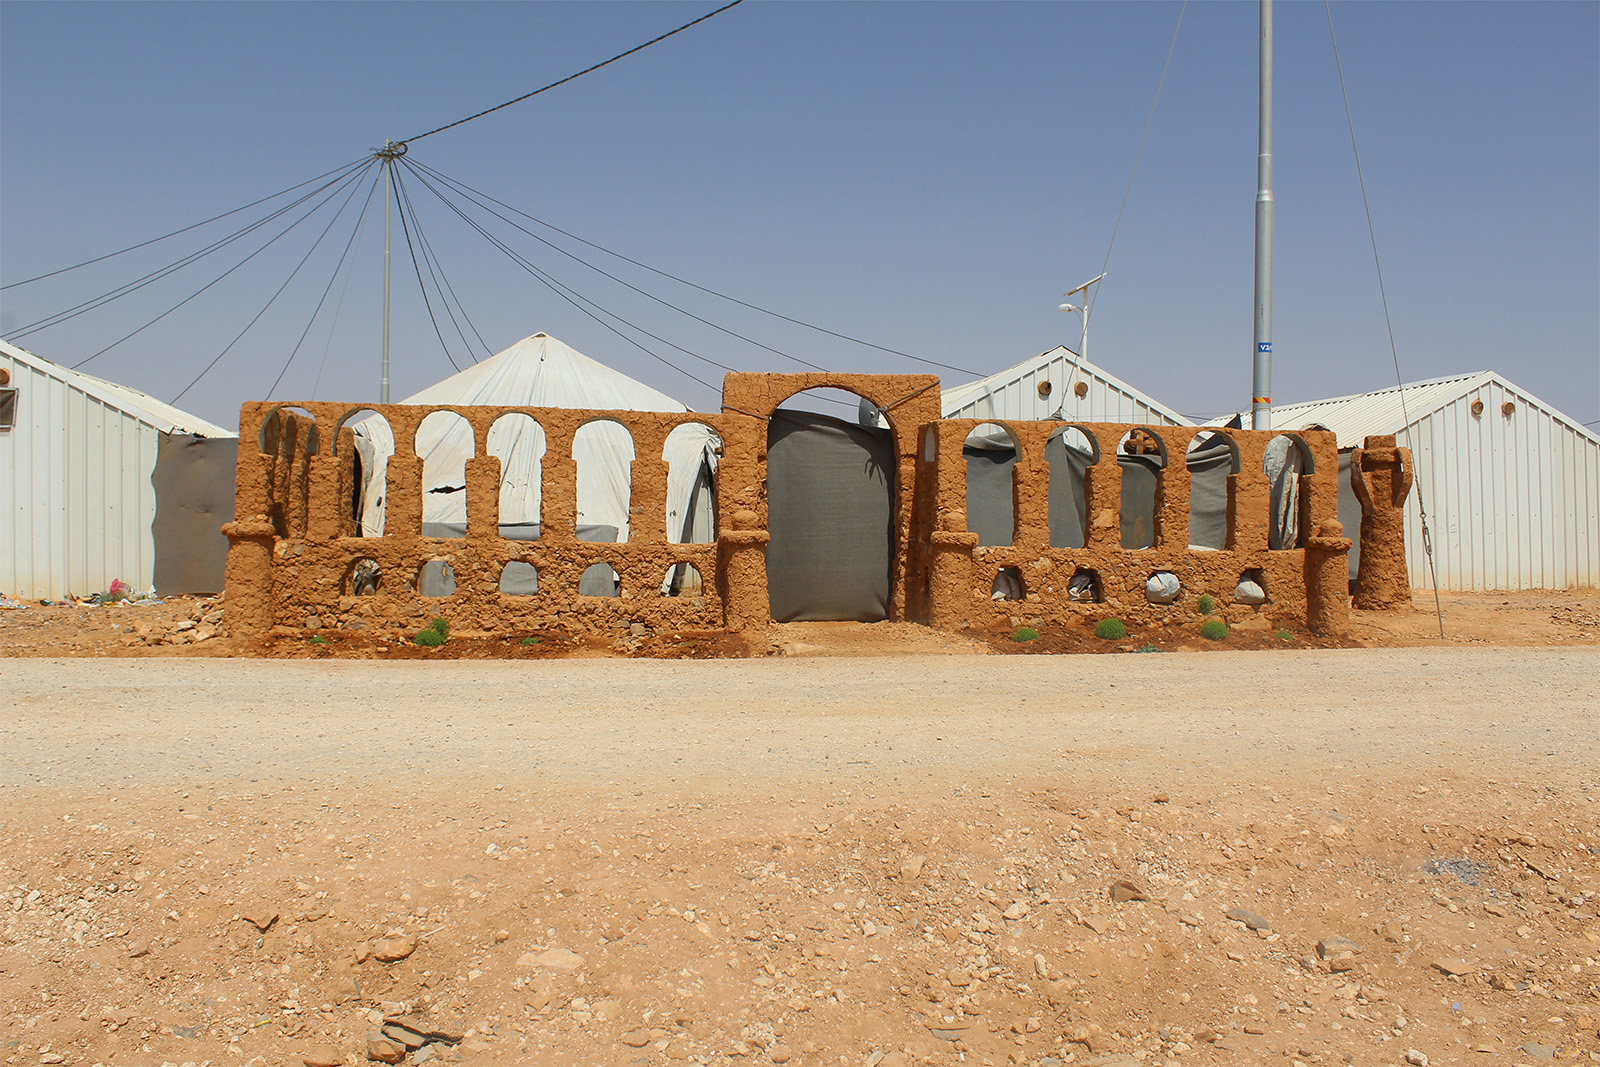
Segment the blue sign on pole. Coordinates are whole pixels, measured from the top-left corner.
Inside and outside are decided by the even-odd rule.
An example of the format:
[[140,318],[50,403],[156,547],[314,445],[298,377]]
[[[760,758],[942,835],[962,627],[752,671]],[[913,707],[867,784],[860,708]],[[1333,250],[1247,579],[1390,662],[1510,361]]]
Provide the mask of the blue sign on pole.
[[1266,342],[1258,342],[1258,353],[1270,354],[1272,350],[1272,342],[1268,341]]

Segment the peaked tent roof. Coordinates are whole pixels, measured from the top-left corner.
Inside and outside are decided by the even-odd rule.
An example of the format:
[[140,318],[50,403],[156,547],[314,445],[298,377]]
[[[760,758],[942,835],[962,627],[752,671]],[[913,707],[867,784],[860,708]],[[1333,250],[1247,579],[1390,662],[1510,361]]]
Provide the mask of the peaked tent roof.
[[[941,409],[944,417],[986,418],[1027,420],[1059,417],[1063,419],[1187,426],[1194,425],[1189,419],[1062,345],[983,379],[942,390]],[[1073,388],[1080,380],[1089,386],[1085,396],[1079,399]],[[1041,397],[1038,391],[1041,382],[1050,382],[1048,395]]]
[[526,337],[501,352],[400,401],[404,404],[492,404],[537,407],[649,411],[690,411],[687,405],[587,356],[542,332]]
[[163,433],[183,433],[208,438],[234,438],[237,434],[129,387],[92,376],[57,363],[0,339],[0,353],[32,369],[128,414]]
[[[1411,383],[1363,394],[1272,407],[1272,424],[1275,429],[1298,430],[1316,427],[1334,431],[1340,450],[1359,446],[1367,435],[1399,434],[1406,425],[1442,408],[1463,395],[1493,382],[1600,444],[1600,437],[1558,410],[1490,370]],[[1210,420],[1206,425],[1222,425],[1235,416],[1229,415]],[[1248,423],[1249,411],[1238,413]]]
[[[399,402],[410,405],[492,406],[630,411],[690,412],[686,405],[540,332]],[[624,540],[628,529],[630,463],[636,458],[630,434],[616,423],[600,422],[573,444],[579,471],[577,512],[581,524],[614,527]],[[464,420],[424,421],[417,431],[416,452],[424,461],[424,523],[458,525],[466,521],[465,493],[445,490],[463,484],[463,464],[474,455],[474,436]],[[501,525],[529,525],[540,512],[541,491],[539,466],[546,447],[543,430],[523,420],[510,420],[490,429],[489,446],[502,454]],[[677,514],[686,514],[702,462],[715,465],[714,435],[702,425],[699,430],[675,431],[668,441],[668,502]],[[385,469],[395,445],[387,422],[375,414],[351,425],[358,435],[372,442],[362,522],[369,536],[381,532],[385,511]]]

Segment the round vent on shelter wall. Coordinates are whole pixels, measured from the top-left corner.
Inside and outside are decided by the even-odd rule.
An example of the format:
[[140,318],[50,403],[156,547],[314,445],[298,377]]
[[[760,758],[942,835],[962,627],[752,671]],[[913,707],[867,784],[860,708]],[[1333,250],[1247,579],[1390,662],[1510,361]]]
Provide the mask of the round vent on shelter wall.
[[1077,397],[1081,399],[1087,395],[1088,390],[1088,386],[1086,382],[1078,381],[1074,387],[1074,392]]
[[1040,397],[1048,397],[1051,393],[1053,389],[1052,383],[1048,380],[1042,380],[1037,384],[1036,391]]
[[0,368],[0,387],[9,386],[11,377],[9,370],[5,368]]
[[1484,402],[1480,399],[1475,399],[1470,406],[1470,413],[1475,418],[1480,418],[1484,410]]
[[1514,403],[1510,401],[1506,401],[1501,406],[1502,415],[1509,418],[1514,413],[1515,409]]

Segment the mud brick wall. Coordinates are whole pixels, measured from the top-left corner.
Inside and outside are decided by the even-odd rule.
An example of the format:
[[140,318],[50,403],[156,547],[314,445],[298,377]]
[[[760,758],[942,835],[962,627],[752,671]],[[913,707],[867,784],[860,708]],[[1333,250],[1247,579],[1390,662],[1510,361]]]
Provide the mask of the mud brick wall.
[[[1336,521],[1338,453],[1332,433],[1307,431],[1293,434],[1306,461],[1299,482],[1301,547],[1269,549],[1270,486],[1262,467],[1265,449],[1278,432],[1100,423],[1074,424],[1096,447],[1098,458],[1083,475],[1087,501],[1086,544],[1081,549],[1050,546],[1048,500],[1051,470],[1045,459],[1045,443],[1069,423],[943,420],[927,429],[918,477],[935,497],[935,520],[920,550],[930,555],[930,614],[933,625],[946,629],[1006,622],[1017,625],[1049,626],[1073,619],[1115,616],[1130,622],[1157,623],[1181,613],[1192,618],[1199,594],[1211,594],[1221,617],[1234,624],[1256,616],[1315,621],[1322,630],[1348,616],[1329,604],[1309,612],[1307,572],[1325,566],[1324,556],[1348,551]],[[1019,448],[1013,475],[1014,534],[1011,545],[978,547],[978,534],[967,532],[965,442],[971,431],[985,424],[1003,426]],[[1184,460],[1193,437],[1222,433],[1233,445],[1235,473],[1228,476],[1228,533],[1224,550],[1190,549],[1190,473]],[[1156,486],[1153,546],[1146,548],[1121,547],[1122,471],[1115,456],[1129,433],[1151,436],[1166,461]],[[1145,581],[1160,570],[1175,574],[1183,592],[1174,604],[1151,604],[1145,596]],[[1066,585],[1080,568],[1095,572],[1103,595],[1101,604],[1069,601]],[[1262,607],[1233,603],[1232,595],[1243,574],[1259,570],[1269,599]],[[1024,600],[991,600],[996,574],[1003,568],[1015,568],[1027,592]],[[1323,581],[1318,596],[1343,600],[1348,593]]]
[[[243,633],[349,625],[356,619],[376,625],[409,623],[443,615],[458,630],[499,631],[561,625],[571,630],[613,633],[637,621],[655,627],[714,629],[724,625],[715,543],[669,544],[666,531],[667,462],[661,458],[667,436],[678,426],[696,422],[721,432],[718,415],[530,408],[322,404],[247,404],[242,408],[235,522],[224,528],[231,538],[227,582],[230,616]],[[573,438],[581,427],[597,420],[621,423],[633,438],[628,541],[619,544],[578,541]],[[418,425],[435,411],[453,412],[466,420],[474,437],[473,457],[466,464],[467,529],[463,538],[422,537],[423,463],[413,449]],[[530,415],[545,432],[545,451],[541,461],[541,526],[537,541],[514,541],[500,537],[499,507],[501,460],[486,453],[487,434],[497,418],[512,413]],[[396,444],[387,466],[386,518],[382,537],[362,537],[353,520],[354,450],[346,420],[374,412],[386,418]],[[579,578],[589,565],[607,563],[620,575],[620,597],[579,596]],[[538,572],[538,592],[524,597],[499,593],[501,571],[509,561],[529,562]],[[450,563],[457,591],[448,597],[422,597],[417,574],[431,560]],[[664,596],[659,590],[670,569],[687,562],[702,574],[702,588],[692,595]],[[380,572],[376,593],[356,595],[354,568],[370,559]]]
[[[765,488],[768,417],[788,399],[805,390],[828,387],[853,391],[883,410],[895,450],[891,617],[953,630],[1019,620],[1036,626],[1113,615],[1141,623],[1193,616],[1195,598],[1208,592],[1230,623],[1261,616],[1307,621],[1317,629],[1338,632],[1348,617],[1347,589],[1333,577],[1349,546],[1336,520],[1337,454],[1331,433],[1294,433],[1306,465],[1299,483],[1301,546],[1269,549],[1270,489],[1261,465],[1271,432],[1101,424],[1079,425],[1100,454],[1085,476],[1088,518],[1084,548],[1050,546],[1045,442],[1068,425],[1060,422],[1001,422],[1019,448],[1012,476],[1015,527],[1011,545],[980,547],[967,525],[964,441],[982,421],[939,419],[939,380],[931,375],[731,374],[725,379],[723,409],[716,414],[489,407],[248,403],[241,410],[236,517],[228,526],[227,611],[238,633],[262,635],[359,624],[405,626],[443,614],[456,630],[497,632],[552,627],[612,636],[638,622],[656,628],[743,630],[771,624],[764,553],[770,536]],[[628,539],[624,544],[578,541],[573,436],[596,420],[620,423],[634,439]],[[455,412],[470,425],[475,447],[465,469],[468,524],[464,538],[422,537],[423,472],[413,446],[421,420],[436,411]],[[716,540],[698,544],[669,543],[666,529],[667,435],[689,422],[707,426],[723,440],[715,487]],[[543,429],[540,536],[532,542],[500,537],[500,459],[487,453],[487,435],[497,419],[512,413],[530,415]],[[1221,432],[1233,445],[1236,472],[1228,477],[1228,544],[1215,552],[1189,549],[1189,474],[1184,461],[1191,438]],[[1129,431],[1149,432],[1167,461],[1157,485],[1153,546],[1126,550],[1120,543],[1121,476],[1116,451]],[[347,421],[374,411],[386,418],[396,442],[388,467],[384,534],[365,538],[354,522],[355,452]],[[620,597],[581,596],[579,577],[595,563],[607,563],[621,575]],[[457,591],[448,597],[424,597],[417,591],[420,568],[441,559],[453,568]],[[538,593],[519,597],[499,593],[501,570],[514,560],[537,568]],[[1175,605],[1149,604],[1143,584],[1156,571],[1172,571],[1184,590]],[[687,562],[702,576],[698,593],[667,597],[659,591],[670,568]],[[1096,572],[1104,602],[1072,602],[1066,584],[1080,567]],[[1261,574],[1270,600],[1261,608],[1230,601],[1242,574]],[[1023,600],[991,600],[995,574],[1015,567],[1027,590]],[[367,560],[381,572],[376,592],[358,594],[355,568]]]

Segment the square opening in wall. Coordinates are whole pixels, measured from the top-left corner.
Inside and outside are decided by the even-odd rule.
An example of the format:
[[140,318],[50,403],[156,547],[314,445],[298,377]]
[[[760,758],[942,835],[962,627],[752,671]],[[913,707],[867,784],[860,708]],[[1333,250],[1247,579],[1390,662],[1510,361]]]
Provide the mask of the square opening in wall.
[[14,388],[0,389],[0,432],[13,430],[15,422],[18,390]]

